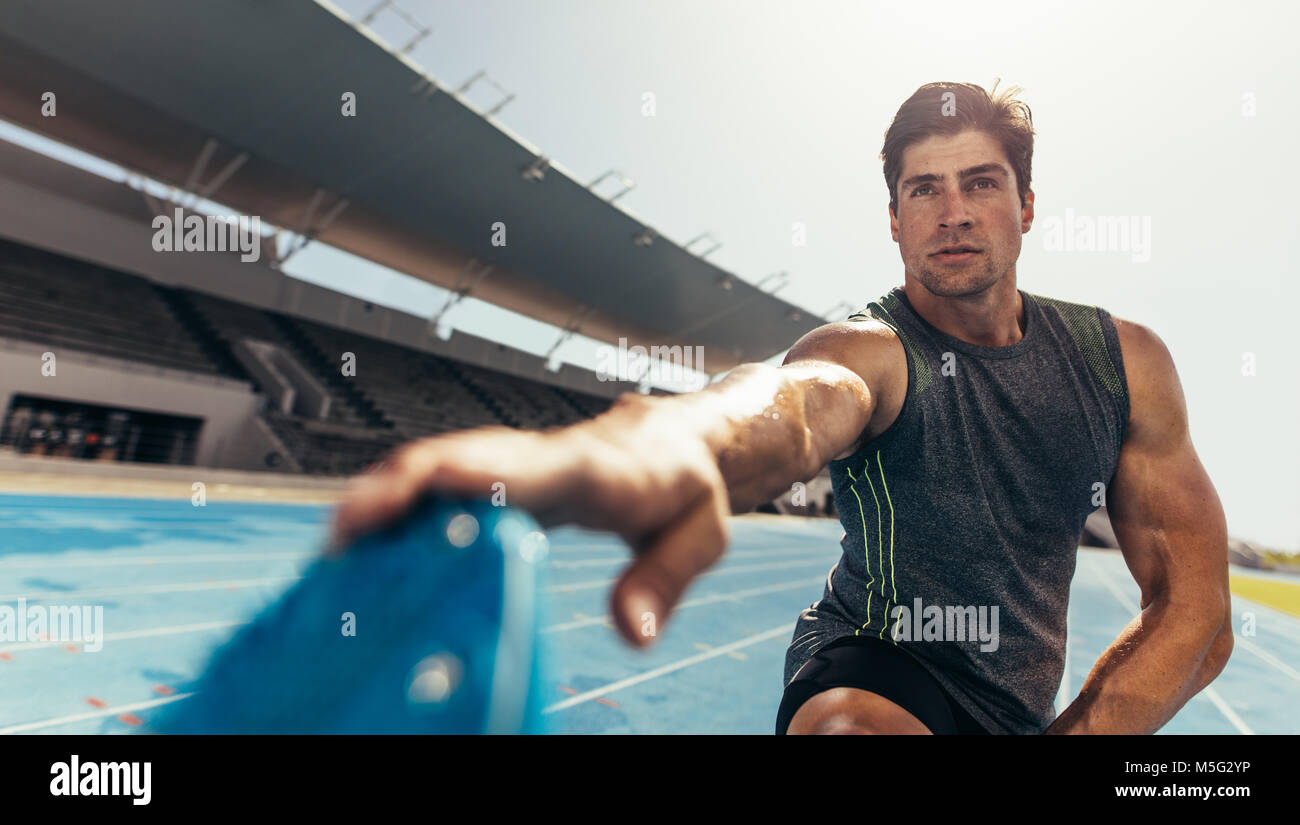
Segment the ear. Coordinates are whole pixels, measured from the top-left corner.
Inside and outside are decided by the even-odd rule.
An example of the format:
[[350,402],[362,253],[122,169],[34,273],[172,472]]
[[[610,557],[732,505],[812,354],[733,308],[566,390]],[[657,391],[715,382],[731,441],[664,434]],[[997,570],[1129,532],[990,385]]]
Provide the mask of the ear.
[[1022,208],[1022,234],[1027,233],[1031,228],[1034,217],[1034,203],[1035,197],[1032,189],[1026,191],[1026,197],[1025,204]]
[[890,223],[891,235],[896,244],[899,240],[899,231],[897,218],[893,206],[888,207],[890,218]]

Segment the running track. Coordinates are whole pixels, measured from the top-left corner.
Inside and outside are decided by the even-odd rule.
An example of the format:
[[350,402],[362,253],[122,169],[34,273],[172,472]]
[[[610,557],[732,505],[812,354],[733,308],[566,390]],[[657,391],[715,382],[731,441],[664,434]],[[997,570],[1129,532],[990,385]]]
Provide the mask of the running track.
[[[188,501],[0,495],[0,606],[18,601],[104,605],[104,650],[92,653],[54,643],[0,641],[0,733],[123,733],[138,730],[163,703],[182,700],[212,649],[292,583],[312,557],[323,535],[329,510],[315,506],[214,502],[197,509]],[[830,521],[736,519],[728,557],[695,584],[651,651],[634,652],[616,638],[605,617],[609,585],[627,556],[614,537],[571,529],[552,530],[547,637],[553,660],[548,718],[553,731],[578,733],[770,733],[780,695],[784,652],[798,611],[820,597],[826,574],[838,556],[839,525]],[[1237,628],[1247,610],[1255,613],[1257,636],[1241,636],[1225,672],[1176,716],[1161,733],[1299,733],[1300,620],[1234,595]],[[1057,709],[1077,691],[1099,654],[1137,611],[1138,591],[1118,553],[1082,549],[1072,589],[1068,665]]]

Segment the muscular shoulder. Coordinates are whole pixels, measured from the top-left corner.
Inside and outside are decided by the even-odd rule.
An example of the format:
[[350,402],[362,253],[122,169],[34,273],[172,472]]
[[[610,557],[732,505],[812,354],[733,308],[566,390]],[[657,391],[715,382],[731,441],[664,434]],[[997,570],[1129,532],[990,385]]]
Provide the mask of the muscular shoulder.
[[1129,426],[1126,441],[1166,440],[1180,438],[1186,431],[1186,408],[1184,396],[1171,353],[1161,338],[1152,330],[1143,324],[1112,316],[1120,343],[1130,398]]
[[826,324],[807,333],[791,348],[785,359],[786,364],[798,361],[824,361],[834,363],[852,370],[864,379],[873,392],[882,392],[887,389],[897,367],[901,366],[904,382],[906,378],[905,350],[896,333],[885,324],[874,320],[865,319]]
[[872,417],[863,435],[871,438],[885,430],[897,416],[906,394],[908,375],[905,349],[896,332],[887,325],[874,319],[861,319],[826,324],[809,332],[794,345],[786,356],[785,364],[809,361],[829,362],[845,368],[861,377],[871,394],[874,406]]

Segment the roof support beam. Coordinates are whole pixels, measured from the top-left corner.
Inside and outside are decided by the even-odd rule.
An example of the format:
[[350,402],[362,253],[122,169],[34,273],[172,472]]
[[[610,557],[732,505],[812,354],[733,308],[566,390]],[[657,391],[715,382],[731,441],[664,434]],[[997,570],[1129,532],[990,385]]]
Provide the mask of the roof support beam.
[[240,153],[230,160],[222,170],[206,185],[199,191],[199,197],[207,199],[215,194],[249,159],[249,155],[245,153]]
[[557,356],[557,352],[561,346],[571,338],[581,327],[582,322],[591,311],[592,307],[580,304],[577,309],[569,318],[557,339],[546,353],[545,360],[547,369],[553,372],[559,371],[560,362]]
[[318,188],[305,208],[296,237],[291,235],[290,246],[283,254],[278,254],[278,232],[275,246],[277,253],[273,266],[278,269],[294,255],[315,240],[318,235],[330,226],[339,215],[350,205],[351,201],[345,198],[340,198],[313,227],[312,220],[326,193],[324,189]]
[[443,323],[446,314],[457,304],[472,293],[493,269],[493,265],[486,265],[479,273],[473,274],[474,267],[480,263],[476,257],[471,257],[466,263],[458,277],[455,288],[449,292],[441,309],[430,318],[427,326],[428,330],[443,340],[450,338],[451,329],[449,325]]
[[218,145],[216,140],[210,137],[205,142],[185,183],[184,188],[186,192],[191,194],[191,207],[193,204],[193,194],[207,168],[208,164]]

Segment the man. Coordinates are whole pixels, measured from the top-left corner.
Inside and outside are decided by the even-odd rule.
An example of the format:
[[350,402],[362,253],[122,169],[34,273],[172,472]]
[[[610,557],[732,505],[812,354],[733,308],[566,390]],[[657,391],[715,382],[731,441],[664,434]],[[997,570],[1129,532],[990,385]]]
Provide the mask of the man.
[[[1031,117],[1010,89],[996,97],[969,83],[923,85],[898,111],[882,150],[893,236],[904,261],[905,283],[844,322],[823,325],[797,341],[780,368],[747,363],[703,391],[675,397],[622,396],[607,414],[565,429],[538,433],[491,428],[428,439],[402,448],[385,468],[358,481],[335,515],[338,543],[397,518],[423,490],[487,496],[494,482],[505,482],[511,503],[531,511],[543,524],[573,523],[619,533],[636,552],[610,596],[618,632],[636,646],[651,641],[638,633],[644,612],[656,613],[660,627],[691,580],[718,560],[727,544],[727,514],[747,511],[830,465],[844,552],[818,601],[800,615],[788,653],[778,733],[1153,733],[1221,672],[1231,651],[1225,514],[1189,439],[1184,399],[1170,355],[1154,332],[1099,309],[1037,296],[1017,289],[1016,260],[1033,219]],[[1056,718],[1051,704],[1064,666],[1066,604],[1083,522],[1104,502],[1129,567],[1142,590],[1142,611],[1100,658],[1075,701]]]

